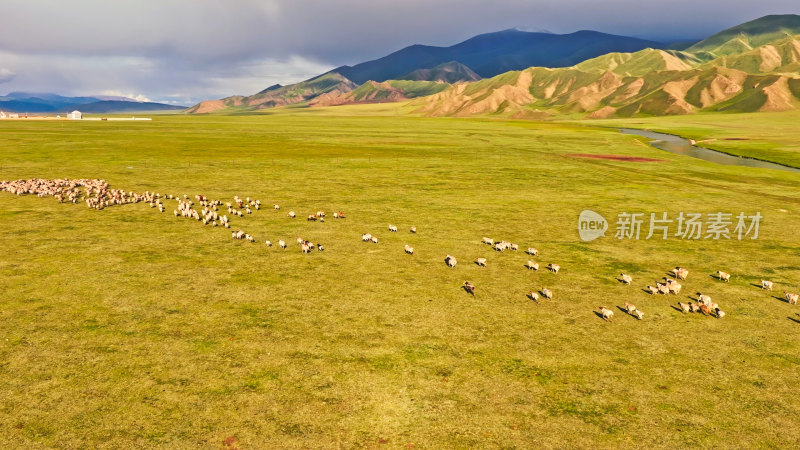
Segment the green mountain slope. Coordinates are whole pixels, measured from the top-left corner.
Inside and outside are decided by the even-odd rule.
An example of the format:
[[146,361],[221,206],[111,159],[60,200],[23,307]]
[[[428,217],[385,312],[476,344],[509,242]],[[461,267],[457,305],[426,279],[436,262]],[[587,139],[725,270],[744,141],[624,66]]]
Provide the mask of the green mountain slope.
[[711,59],[721,56],[743,53],[752,49],[780,39],[795,35],[800,34],[800,15],[789,14],[785,15],[770,15],[729,28],[713,35],[689,47],[684,51],[694,53],[706,59]]

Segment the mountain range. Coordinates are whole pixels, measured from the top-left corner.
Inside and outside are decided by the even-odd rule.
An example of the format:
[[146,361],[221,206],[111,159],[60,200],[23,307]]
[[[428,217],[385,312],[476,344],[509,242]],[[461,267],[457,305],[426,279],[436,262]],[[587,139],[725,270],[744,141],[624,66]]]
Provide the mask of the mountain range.
[[83,112],[94,113],[127,112],[158,111],[182,110],[186,107],[150,102],[141,102],[127,97],[111,96],[67,97],[51,93],[12,92],[4,96],[0,96],[0,110],[14,112],[43,113],[66,113],[77,109]]
[[248,111],[285,106],[313,107],[358,103],[408,101],[420,114],[464,116],[478,114],[501,114],[516,117],[538,117],[550,115],[579,114],[589,117],[674,114],[685,114],[703,110],[726,111],[768,111],[793,109],[800,105],[800,15],[771,15],[721,31],[699,42],[668,46],[650,41],[587,31],[562,35],[511,30],[480,35],[450,47],[413,45],[381,58],[352,66],[343,66],[303,82],[287,86],[275,85],[251,96],[238,96],[203,102],[186,111],[192,113]]

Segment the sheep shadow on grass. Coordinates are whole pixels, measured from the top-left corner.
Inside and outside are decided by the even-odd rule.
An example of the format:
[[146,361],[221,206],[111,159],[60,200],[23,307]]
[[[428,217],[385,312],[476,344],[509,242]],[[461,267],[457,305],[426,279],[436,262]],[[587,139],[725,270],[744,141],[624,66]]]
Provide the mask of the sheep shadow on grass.
[[795,318],[790,316],[788,316],[787,319],[796,323],[800,324],[800,319]]
[[781,297],[776,295],[774,295],[771,297],[780,301],[788,304],[790,302],[785,297]]
[[678,306],[674,305],[670,305],[672,309],[674,309],[679,312],[682,313],[683,313],[683,310]]
[[752,287],[753,286],[761,289],[764,289],[762,285],[763,284],[755,283],[750,283]]
[[475,295],[474,291],[471,291],[471,290],[466,287],[468,286],[462,286],[462,289],[469,294],[474,297]]
[[611,321],[610,320],[606,320],[603,316],[602,313],[598,312],[599,311],[594,311],[594,314],[599,318],[607,322]]

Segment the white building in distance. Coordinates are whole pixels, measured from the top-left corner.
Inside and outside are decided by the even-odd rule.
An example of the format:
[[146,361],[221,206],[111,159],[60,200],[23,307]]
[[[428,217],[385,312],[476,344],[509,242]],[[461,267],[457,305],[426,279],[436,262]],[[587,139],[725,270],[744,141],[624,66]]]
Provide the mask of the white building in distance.
[[67,114],[67,119],[72,120],[81,120],[82,118],[82,113],[79,111],[76,110],[72,112]]

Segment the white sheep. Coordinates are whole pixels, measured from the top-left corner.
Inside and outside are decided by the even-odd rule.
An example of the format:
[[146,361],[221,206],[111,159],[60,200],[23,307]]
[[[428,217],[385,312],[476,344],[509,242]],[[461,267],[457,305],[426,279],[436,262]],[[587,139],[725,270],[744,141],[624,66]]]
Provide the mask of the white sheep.
[[280,206],[277,204],[275,204],[274,207],[275,210],[280,210]]
[[414,248],[407,244],[406,244],[404,248],[405,252],[406,253],[412,255],[413,255],[414,249]]
[[632,277],[623,273],[621,273],[618,280],[624,284],[630,285],[632,281]]
[[529,299],[538,302],[539,298],[539,294],[538,293],[534,291],[530,291],[527,295]]
[[487,259],[485,258],[480,258],[480,257],[475,259],[475,263],[479,266],[486,267]]
[[272,247],[272,244],[270,240],[266,240],[265,243],[268,247]]
[[552,264],[548,264],[547,269],[554,273],[558,273],[560,269],[560,265],[550,263]]
[[453,268],[456,266],[457,262],[456,258],[450,255],[447,255],[445,259],[445,261],[448,266],[448,267]]
[[637,317],[638,320],[642,320],[644,315],[644,313],[637,309],[632,313]]
[[553,293],[550,289],[546,288],[542,288],[540,292],[544,298],[551,299],[553,298]]
[[371,237],[371,242],[375,244],[378,244],[378,238],[374,236]]
[[389,231],[392,232],[397,232],[398,230],[396,226],[390,224],[389,227]]
[[765,280],[761,280],[762,289],[769,290],[771,291],[773,288],[773,282],[771,281]]
[[489,245],[494,245],[494,243],[493,239],[487,237],[483,237],[482,239],[482,243]]
[[791,293],[785,292],[785,297],[789,304],[794,305],[798,304],[798,297],[799,297],[797,293]]
[[600,306],[599,308],[602,318],[607,321],[611,321],[612,318],[613,320],[614,313],[612,310],[607,308],[603,306]]
[[526,253],[533,256],[537,256],[539,255],[539,251],[535,248],[529,247],[528,249],[527,247]]
[[528,260],[525,266],[525,267],[529,269],[530,270],[534,270],[538,271],[539,267],[539,264],[533,261]]
[[718,279],[722,281],[729,282],[730,280],[730,274],[722,271],[717,271],[716,274],[717,272]]
[[294,211],[290,211],[288,214],[288,217],[292,218],[296,218],[296,213]]
[[279,240],[278,244],[282,249],[286,249],[287,248],[287,244],[283,240]]
[[411,226],[409,230],[411,234],[412,233],[417,233],[417,227],[415,226]]

